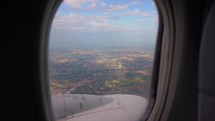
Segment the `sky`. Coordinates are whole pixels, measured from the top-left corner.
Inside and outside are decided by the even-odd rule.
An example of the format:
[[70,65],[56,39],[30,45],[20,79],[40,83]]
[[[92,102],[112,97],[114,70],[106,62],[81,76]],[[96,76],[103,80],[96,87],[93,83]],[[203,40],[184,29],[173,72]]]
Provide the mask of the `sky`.
[[157,35],[158,25],[158,20],[159,20],[156,6],[153,0],[64,0],[59,7],[54,18],[51,29],[50,36],[49,44],[50,48],[59,47],[89,48],[115,46],[133,47],[137,46],[140,47],[155,46],[156,39]]

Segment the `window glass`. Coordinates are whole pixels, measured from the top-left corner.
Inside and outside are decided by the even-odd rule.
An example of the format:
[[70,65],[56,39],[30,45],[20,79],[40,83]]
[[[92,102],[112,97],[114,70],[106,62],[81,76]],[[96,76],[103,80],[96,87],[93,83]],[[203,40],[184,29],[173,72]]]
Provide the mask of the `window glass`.
[[147,108],[150,90],[151,90],[151,79],[156,41],[158,28],[158,13],[154,1],[150,0],[64,0],[59,7],[52,24],[49,43],[49,75],[50,89],[55,116],[57,120],[80,121],[91,120],[95,121],[99,120],[106,121],[139,121],[142,117]]

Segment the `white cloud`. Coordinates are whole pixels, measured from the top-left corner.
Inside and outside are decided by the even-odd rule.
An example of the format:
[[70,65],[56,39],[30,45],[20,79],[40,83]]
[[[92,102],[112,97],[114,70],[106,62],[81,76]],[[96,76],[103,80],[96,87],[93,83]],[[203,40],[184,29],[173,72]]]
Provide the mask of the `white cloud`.
[[53,27],[57,29],[71,29],[79,27],[80,21],[83,21],[84,19],[85,18],[81,15],[74,14],[71,14],[67,15],[62,15],[56,16],[53,22]]
[[77,10],[81,10],[82,9],[82,5],[88,3],[94,3],[100,0],[65,0],[65,3],[72,7],[73,9]]
[[[101,0],[65,0],[65,4],[69,5],[72,9],[77,10],[89,10],[96,9],[100,11],[108,13],[108,12],[117,11],[123,10],[128,8],[128,7],[132,5],[139,4],[140,2],[139,0],[135,0],[131,2],[123,4],[115,5],[111,5],[111,4],[109,5],[107,4]],[[82,6],[86,5],[89,7],[85,7],[85,8]]]
[[150,16],[150,13],[148,12],[142,12],[137,8],[134,10],[129,12],[129,14],[141,16]]
[[127,5],[109,5],[106,10],[106,12],[116,11],[125,9],[129,6]]
[[129,3],[130,4],[138,4],[142,2],[139,0],[135,0]]
[[107,30],[112,28],[114,26],[109,26],[111,25],[107,22],[103,21],[91,21],[87,22],[89,26],[90,26],[92,30]]
[[88,8],[90,9],[94,9],[98,7],[97,6],[96,2],[94,2],[90,4]]
[[131,5],[138,4],[141,2],[139,1],[133,1],[131,2],[126,4],[116,5],[108,5],[106,9],[106,12],[117,11],[126,9]]
[[104,2],[100,2],[100,5],[104,7],[104,6],[108,5]]
[[118,19],[118,17],[116,16],[111,17],[103,16],[87,16],[76,14],[70,14],[68,15],[62,15],[56,16],[53,23],[53,27],[56,29],[60,29],[75,30],[84,30],[88,31],[97,30],[105,30],[103,31],[110,30],[115,30],[119,28],[119,26],[112,24],[108,21],[111,19]]
[[119,11],[122,10],[126,9],[130,6],[133,5],[138,4],[141,2],[137,0],[130,2],[126,4],[116,5],[106,5],[106,9],[105,12]]

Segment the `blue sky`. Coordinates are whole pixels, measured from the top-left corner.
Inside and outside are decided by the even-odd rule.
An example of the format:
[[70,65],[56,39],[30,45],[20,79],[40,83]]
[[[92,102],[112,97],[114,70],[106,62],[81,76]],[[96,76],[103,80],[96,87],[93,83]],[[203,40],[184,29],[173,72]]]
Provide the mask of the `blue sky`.
[[158,26],[158,18],[156,6],[152,0],[64,0],[60,6],[57,12],[53,21],[50,36],[50,47],[71,47],[78,46],[82,47],[97,46],[108,46],[123,45],[127,46],[134,45],[143,45],[150,44],[154,47],[156,38]]

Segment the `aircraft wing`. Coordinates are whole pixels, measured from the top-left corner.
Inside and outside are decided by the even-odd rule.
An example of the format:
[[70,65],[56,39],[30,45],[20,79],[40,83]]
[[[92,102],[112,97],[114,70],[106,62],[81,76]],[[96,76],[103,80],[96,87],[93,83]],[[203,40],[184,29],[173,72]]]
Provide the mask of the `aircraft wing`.
[[148,102],[146,98],[140,96],[124,94],[104,95],[100,95],[80,94],[66,94],[64,95],[52,96],[52,100],[55,116],[57,120],[58,121],[138,121],[141,119],[147,108]]

